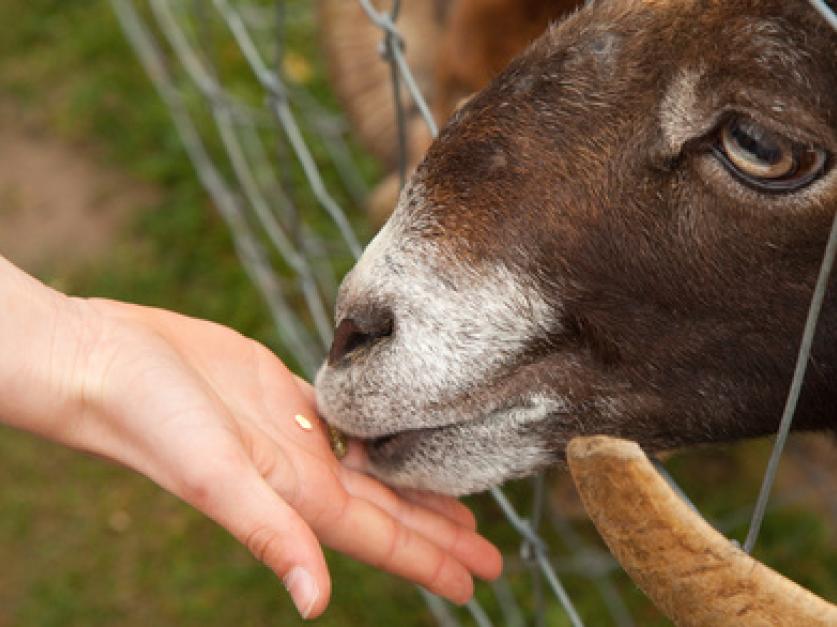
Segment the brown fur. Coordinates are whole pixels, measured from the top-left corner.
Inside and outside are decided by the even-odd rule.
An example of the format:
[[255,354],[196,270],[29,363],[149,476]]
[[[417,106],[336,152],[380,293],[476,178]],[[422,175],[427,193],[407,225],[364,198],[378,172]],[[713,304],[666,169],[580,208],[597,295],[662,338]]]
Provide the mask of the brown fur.
[[[408,62],[439,126],[443,125],[462,99],[485,87],[509,62],[554,22],[578,6],[582,0],[402,0],[397,26],[403,38]],[[374,191],[369,201],[370,218],[374,225],[380,226],[392,212],[399,192],[400,178],[397,172],[397,137],[389,66],[383,62],[378,51],[383,34],[368,18],[356,0],[319,0],[319,23],[332,81],[360,141],[393,172]],[[402,89],[407,112],[408,172],[412,172],[433,140],[407,90]],[[374,3],[380,9],[388,9],[390,3],[380,0]]]
[[436,119],[445,122],[463,99],[482,89],[507,66],[509,62],[545,31],[549,24],[557,22],[581,4],[581,0],[458,0],[452,4],[439,47],[433,106]]
[[[653,449],[772,433],[777,427],[817,269],[837,201],[834,177],[820,195],[806,200],[804,193],[763,197],[721,173],[701,174],[701,161],[710,160],[700,133],[675,152],[664,146],[656,117],[662,91],[682,68],[706,69],[697,90],[708,132],[719,112],[735,108],[772,122],[793,137],[809,139],[837,153],[837,48],[835,35],[805,3],[727,1],[640,5],[636,2],[606,4],[578,15],[544,38],[467,107],[434,144],[417,175],[429,191],[436,236],[459,255],[499,261],[539,280],[544,293],[561,294],[568,332],[534,341],[531,351],[545,356],[536,376],[571,389],[578,400],[607,391],[626,400],[623,414],[606,418],[594,409],[577,424],[580,433],[610,432],[638,440]],[[796,422],[799,428],[834,428],[837,401],[837,292],[830,290]],[[621,45],[624,65],[613,67],[594,50]],[[581,357],[570,372],[561,361],[567,349]],[[569,433],[555,433],[559,449]],[[771,109],[780,102],[784,108],[779,116]],[[493,165],[501,154],[503,167]]]
[[[397,165],[397,136],[390,69],[380,56],[379,47],[383,38],[382,31],[370,21],[358,0],[317,0],[317,17],[331,82],[361,144],[390,169]],[[442,36],[445,12],[431,0],[404,0],[398,19],[399,30],[406,44],[405,49],[406,58],[424,95],[431,100],[435,100],[435,86],[434,75],[438,57],[438,47],[422,43],[436,40]],[[412,126],[416,117],[413,103],[405,89],[403,95]],[[372,3],[380,10],[386,10],[392,4],[385,0],[376,0]],[[415,125],[413,133],[422,138],[427,134],[425,128]],[[422,139],[422,150],[414,155],[416,163],[430,143]]]
[[[837,210],[837,35],[807,3],[775,0],[611,0],[592,3],[549,32],[453,116],[420,165],[387,230],[344,283],[337,309],[344,319],[368,310],[387,318],[388,334],[370,333],[323,368],[318,378],[318,397],[325,416],[348,431],[368,438],[375,473],[401,483],[461,493],[527,473],[563,457],[565,444],[574,435],[604,433],[636,440],[650,451],[775,433],[789,385],[805,317],[832,218]],[[822,176],[797,192],[759,192],[732,175],[713,152],[719,128],[731,115],[743,115],[796,142],[825,149],[829,156]],[[834,430],[837,418],[837,278],[832,278],[794,426],[803,430]],[[511,276],[517,290],[497,283],[493,303],[467,301],[478,278]],[[405,373],[434,382],[434,370],[457,380],[422,392]],[[483,357],[485,364],[466,364],[456,352]],[[548,316],[540,306],[520,306],[521,298],[547,302]],[[421,303],[410,299],[411,280],[421,292]],[[413,251],[434,250],[434,259],[423,259]],[[516,341],[522,328],[528,334],[523,350]],[[485,333],[498,327],[500,343]],[[505,328],[513,342],[503,345]]]

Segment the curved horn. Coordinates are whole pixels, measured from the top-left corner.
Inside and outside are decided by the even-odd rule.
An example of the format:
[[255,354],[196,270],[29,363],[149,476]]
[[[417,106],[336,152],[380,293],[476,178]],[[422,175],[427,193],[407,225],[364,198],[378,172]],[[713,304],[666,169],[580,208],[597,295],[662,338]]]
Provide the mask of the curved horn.
[[569,467],[586,510],[613,554],[633,580],[676,625],[837,625],[837,607],[831,604],[753,559],[716,531],[673,492],[636,443],[603,436],[573,438],[567,449]]

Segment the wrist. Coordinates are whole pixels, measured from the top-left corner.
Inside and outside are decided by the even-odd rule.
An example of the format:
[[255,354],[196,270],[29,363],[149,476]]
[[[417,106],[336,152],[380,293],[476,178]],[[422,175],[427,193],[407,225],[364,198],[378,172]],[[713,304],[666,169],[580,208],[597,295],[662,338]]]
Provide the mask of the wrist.
[[72,429],[84,412],[88,347],[95,342],[95,318],[85,300],[65,296],[31,277],[0,257],[0,305],[4,314],[0,322],[0,346],[4,346],[0,358],[0,422],[64,442],[67,431]]

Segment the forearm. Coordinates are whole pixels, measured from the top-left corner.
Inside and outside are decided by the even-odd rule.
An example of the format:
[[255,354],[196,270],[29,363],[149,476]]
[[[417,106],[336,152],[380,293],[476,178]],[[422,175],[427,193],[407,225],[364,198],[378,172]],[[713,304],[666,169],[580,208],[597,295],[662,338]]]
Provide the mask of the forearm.
[[91,326],[84,321],[85,305],[46,286],[20,270],[0,255],[0,338],[0,422],[62,441],[83,410],[84,344],[92,341],[84,336]]

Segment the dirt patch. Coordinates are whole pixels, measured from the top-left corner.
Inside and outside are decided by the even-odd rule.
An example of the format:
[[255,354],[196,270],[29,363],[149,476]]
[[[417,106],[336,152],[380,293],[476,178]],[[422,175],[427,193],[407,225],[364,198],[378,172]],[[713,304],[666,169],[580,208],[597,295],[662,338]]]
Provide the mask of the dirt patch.
[[27,270],[34,272],[50,267],[62,271],[93,263],[103,257],[120,235],[131,216],[154,203],[158,195],[150,186],[141,183],[97,159],[90,147],[78,146],[56,138],[30,119],[17,107],[0,99],[0,253]]

